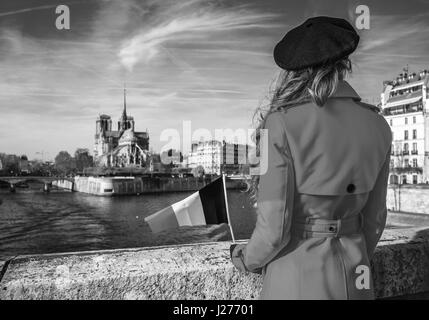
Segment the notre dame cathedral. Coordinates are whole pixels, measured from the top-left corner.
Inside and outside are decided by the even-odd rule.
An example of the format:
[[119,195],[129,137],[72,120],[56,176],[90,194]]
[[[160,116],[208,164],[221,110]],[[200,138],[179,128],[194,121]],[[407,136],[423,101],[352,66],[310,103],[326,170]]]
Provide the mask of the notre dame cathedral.
[[112,131],[112,121],[110,116],[106,115],[100,115],[96,122],[96,128],[94,152],[94,159],[97,166],[116,167],[144,167],[148,164],[149,151],[149,136],[148,132],[135,132],[135,123],[133,117],[127,115],[126,104],[126,92],[124,89],[124,103],[122,115],[118,122],[118,131]]

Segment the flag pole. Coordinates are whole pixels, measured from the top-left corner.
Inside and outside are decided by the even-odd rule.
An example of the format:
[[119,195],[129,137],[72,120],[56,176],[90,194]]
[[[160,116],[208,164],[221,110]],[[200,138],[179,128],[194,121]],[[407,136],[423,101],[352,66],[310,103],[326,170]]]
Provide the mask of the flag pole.
[[223,184],[225,201],[226,207],[227,216],[228,220],[228,224],[229,226],[232,239],[233,243],[235,243],[236,242],[232,227],[231,219],[230,219],[228,201],[227,195],[226,182],[225,175],[226,174],[222,173]]

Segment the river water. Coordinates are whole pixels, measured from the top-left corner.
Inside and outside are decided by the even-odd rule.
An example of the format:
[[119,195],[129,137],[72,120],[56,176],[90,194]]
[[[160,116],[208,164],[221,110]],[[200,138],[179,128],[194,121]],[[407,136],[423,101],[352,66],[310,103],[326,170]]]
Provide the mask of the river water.
[[[149,195],[114,197],[102,197],[73,192],[54,190],[49,193],[43,193],[41,184],[31,184],[29,189],[18,189],[14,195],[0,188],[0,198],[3,202],[0,206],[0,260],[5,257],[21,254],[31,254],[140,247],[227,240],[231,240],[228,225],[221,225],[186,227],[157,234],[153,234],[148,226],[144,221],[145,217],[182,199],[192,193],[169,193]],[[237,239],[246,239],[250,237],[256,221],[256,213],[250,204],[247,193],[235,190],[228,190],[228,197],[232,226]],[[388,217],[388,228],[403,228],[415,226],[429,226],[429,215],[419,215],[390,213]]]
[[[16,193],[12,194],[8,190],[0,189],[0,197],[3,202],[0,206],[0,257],[22,254],[29,254],[125,248],[226,240],[231,239],[228,225],[220,225],[187,227],[183,227],[177,230],[153,234],[148,225],[144,222],[144,218],[188,196],[193,192],[170,193],[134,196],[112,197],[103,197],[74,192],[54,190],[49,193],[43,193],[41,184],[31,184],[29,189],[17,189]],[[233,230],[237,239],[244,239],[249,237],[254,227],[256,216],[246,193],[235,190],[228,190],[228,198]]]

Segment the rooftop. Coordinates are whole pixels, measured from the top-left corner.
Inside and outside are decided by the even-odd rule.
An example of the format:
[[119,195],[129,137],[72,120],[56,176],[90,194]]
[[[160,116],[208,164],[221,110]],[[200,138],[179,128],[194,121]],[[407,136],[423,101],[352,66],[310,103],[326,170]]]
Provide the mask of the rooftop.
[[416,102],[413,100],[418,100],[418,98],[422,98],[422,90],[418,90],[413,92],[400,95],[396,95],[392,97],[391,97],[387,100],[387,104],[393,104],[396,102],[400,102],[409,103]]
[[421,81],[425,81],[426,82],[426,84],[429,79],[429,70],[424,69],[426,70],[423,70],[418,73],[407,73],[407,72],[399,74],[397,78],[392,81],[386,81],[385,84],[389,84],[393,86],[393,90],[400,90],[400,89],[408,87],[413,84],[417,84]]
[[119,140],[120,145],[122,143],[136,142],[137,140],[136,136],[135,135],[133,130],[131,129],[127,129],[122,135]]

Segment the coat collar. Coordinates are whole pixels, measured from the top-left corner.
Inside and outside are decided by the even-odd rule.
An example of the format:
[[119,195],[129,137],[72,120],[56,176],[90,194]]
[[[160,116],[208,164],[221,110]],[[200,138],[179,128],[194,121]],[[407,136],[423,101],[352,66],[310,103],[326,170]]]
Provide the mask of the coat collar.
[[351,86],[349,83],[344,80],[340,80],[339,82],[336,90],[331,97],[332,98],[351,98],[355,100],[361,101],[361,98],[357,93]]

